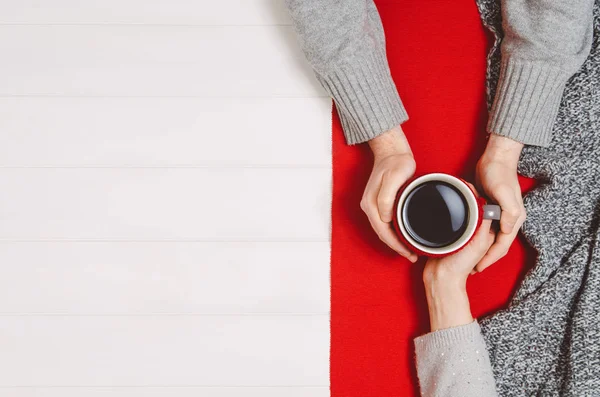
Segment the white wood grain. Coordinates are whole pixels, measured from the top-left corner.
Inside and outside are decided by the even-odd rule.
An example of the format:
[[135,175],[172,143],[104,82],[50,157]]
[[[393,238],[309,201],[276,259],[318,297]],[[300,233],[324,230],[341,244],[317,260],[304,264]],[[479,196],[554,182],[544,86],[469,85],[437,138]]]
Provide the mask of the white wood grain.
[[282,0],[52,0],[0,0],[0,305],[0,397],[329,397],[329,227],[331,192],[330,145],[330,101],[317,82],[299,47]]
[[150,388],[131,387],[125,388],[112,387],[106,388],[92,388],[88,387],[68,388],[61,387],[47,388],[0,388],[0,397],[200,397],[316,397],[330,397],[329,386],[322,387],[259,387],[249,388],[245,387],[217,388],[168,387]]
[[151,96],[199,96],[203,97],[276,96],[308,97],[325,96],[300,50],[293,29],[287,26],[253,27],[126,26],[84,26],[30,26],[2,25],[0,29],[0,95]]
[[304,385],[325,387],[328,383],[329,316],[308,316],[148,316],[126,317],[18,316],[0,316],[0,386],[265,386]]
[[290,24],[283,0],[107,0],[102,1],[92,0],[52,0],[51,2],[35,0],[1,0],[0,5],[0,24],[172,24],[195,25],[257,25]]
[[80,169],[22,168],[18,169],[0,169],[0,239],[165,240],[270,240],[274,241],[289,240],[327,241],[329,237],[330,169],[239,169],[202,168],[140,169]]
[[327,314],[329,310],[329,243],[65,243],[0,243],[0,314],[43,313],[76,314],[110,314],[195,313],[201,314],[278,313],[314,313]]
[[229,98],[225,99],[183,98],[141,98],[5,97],[0,99],[0,166],[83,166],[106,165],[114,166],[241,165],[294,165],[331,166],[331,101],[327,98]]

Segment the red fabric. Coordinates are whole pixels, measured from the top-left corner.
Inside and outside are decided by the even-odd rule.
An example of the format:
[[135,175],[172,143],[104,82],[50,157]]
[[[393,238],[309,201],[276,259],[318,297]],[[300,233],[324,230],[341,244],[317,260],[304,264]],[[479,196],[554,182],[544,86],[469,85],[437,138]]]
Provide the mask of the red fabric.
[[[417,396],[419,392],[413,360],[412,338],[428,331],[428,316],[421,278],[423,262],[413,265],[396,255],[379,241],[359,207],[360,199],[372,166],[372,156],[367,145],[346,146],[339,121],[334,111],[333,136],[333,181],[331,283],[331,396],[336,397],[372,397]],[[488,40],[473,0],[400,0],[377,2],[385,27],[389,60],[393,75],[411,119],[403,125],[416,157],[418,175],[430,172],[446,172],[472,181],[474,166],[485,144],[485,58]],[[518,240],[505,258],[481,274],[471,277],[468,286],[474,316],[481,316],[504,306],[528,264],[534,260],[534,252]],[[522,187],[532,187],[531,181],[522,180]]]

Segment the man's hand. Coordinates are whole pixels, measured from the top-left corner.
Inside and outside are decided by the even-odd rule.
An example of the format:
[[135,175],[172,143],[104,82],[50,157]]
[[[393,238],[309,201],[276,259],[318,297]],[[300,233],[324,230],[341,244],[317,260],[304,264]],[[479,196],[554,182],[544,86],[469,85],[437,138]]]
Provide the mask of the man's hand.
[[523,144],[508,138],[492,134],[488,142],[485,152],[477,164],[476,175],[477,183],[486,195],[501,206],[502,212],[500,223],[500,230],[497,234],[495,242],[484,257],[480,260],[476,267],[476,271],[482,271],[505,255],[516,236],[526,217],[520,188],[517,176],[517,165]]
[[394,204],[397,192],[414,173],[416,166],[412,152],[401,128],[397,126],[368,142],[374,154],[374,166],[361,201],[361,207],[368,217],[372,227],[382,241],[401,255],[407,258],[412,262],[416,262],[418,256],[413,253],[400,241],[391,224],[393,218]]

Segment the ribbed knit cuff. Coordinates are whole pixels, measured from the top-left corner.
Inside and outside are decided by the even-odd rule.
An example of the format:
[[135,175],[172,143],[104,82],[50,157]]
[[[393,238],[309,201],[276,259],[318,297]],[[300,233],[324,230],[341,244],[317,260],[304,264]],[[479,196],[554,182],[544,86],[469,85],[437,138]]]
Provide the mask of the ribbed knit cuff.
[[375,50],[369,53],[353,59],[352,61],[331,71],[325,75],[317,75],[318,80],[334,99],[346,138],[347,144],[355,144],[365,142],[394,127],[409,119],[402,103],[391,75],[385,54]]
[[514,59],[502,59],[498,85],[487,128],[489,132],[500,135],[505,136],[528,145],[545,146],[550,145],[552,128],[556,117],[566,82],[570,75],[558,68],[545,62]]
[[416,338],[414,340],[416,355],[423,357],[430,351],[440,351],[445,348],[451,347],[457,345],[462,346],[466,344],[471,344],[477,342],[484,343],[477,320],[476,320],[469,324],[440,330],[429,333]]

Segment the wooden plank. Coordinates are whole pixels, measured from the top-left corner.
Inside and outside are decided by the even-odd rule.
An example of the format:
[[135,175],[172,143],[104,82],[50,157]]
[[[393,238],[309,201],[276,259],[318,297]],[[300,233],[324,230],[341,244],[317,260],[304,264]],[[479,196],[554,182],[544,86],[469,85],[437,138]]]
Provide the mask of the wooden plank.
[[2,25],[0,29],[0,52],[3,60],[0,64],[0,95],[133,96],[268,97],[278,96],[305,97],[325,96],[299,48],[295,34],[290,26],[211,27],[110,25],[34,26]]
[[324,386],[328,385],[329,321],[328,316],[120,316],[113,317],[31,316],[0,316],[0,386],[11,387],[24,385],[37,387],[84,386],[256,386]]
[[327,98],[229,98],[225,99],[187,98],[141,98],[3,97],[0,101],[0,166],[112,166],[245,165],[290,165],[331,166],[331,101]]
[[329,242],[316,243],[0,243],[0,314],[39,313],[121,315],[131,314],[182,313],[195,314],[284,313],[316,313],[327,314],[329,310]]
[[290,23],[283,0],[222,0],[216,1],[204,0],[107,0],[100,2],[92,0],[55,0],[48,2],[30,0],[8,1],[0,1],[0,24],[145,24],[188,25],[269,25]]
[[329,241],[330,184],[330,169],[296,169],[292,168],[270,169],[171,168],[85,169],[30,168],[12,169],[0,169],[0,239],[17,240],[107,240],[136,241],[140,240],[249,241]]

